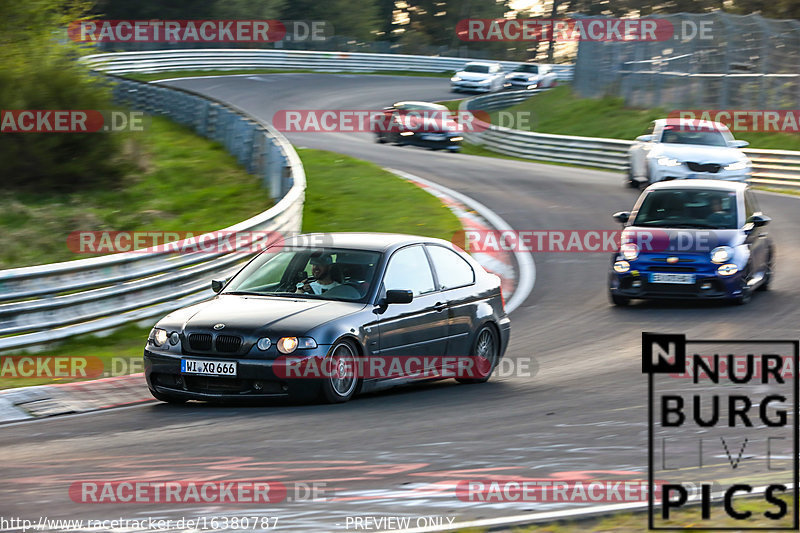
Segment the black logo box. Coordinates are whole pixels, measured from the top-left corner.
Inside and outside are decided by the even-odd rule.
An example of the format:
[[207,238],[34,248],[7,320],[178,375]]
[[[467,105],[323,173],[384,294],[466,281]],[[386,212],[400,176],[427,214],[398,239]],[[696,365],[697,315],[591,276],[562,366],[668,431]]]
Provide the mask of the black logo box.
[[[800,530],[800,434],[798,425],[800,414],[798,399],[800,395],[800,369],[798,365],[800,358],[800,341],[796,340],[759,339],[751,340],[714,339],[688,340],[684,334],[663,334],[642,332],[642,371],[648,375],[648,529],[670,531],[691,529],[721,531],[760,530],[778,531],[783,530]],[[654,484],[654,448],[655,374],[682,374],[686,371],[687,351],[687,344],[710,345],[758,345],[765,348],[778,345],[790,346],[793,359],[792,383],[793,405],[792,414],[794,422],[792,426],[793,456],[793,527],[750,527],[742,525],[735,527],[714,527],[709,524],[702,524],[697,527],[654,527]],[[654,360],[654,347],[658,347],[660,353],[671,353],[674,357],[670,360],[659,356],[658,360]]]

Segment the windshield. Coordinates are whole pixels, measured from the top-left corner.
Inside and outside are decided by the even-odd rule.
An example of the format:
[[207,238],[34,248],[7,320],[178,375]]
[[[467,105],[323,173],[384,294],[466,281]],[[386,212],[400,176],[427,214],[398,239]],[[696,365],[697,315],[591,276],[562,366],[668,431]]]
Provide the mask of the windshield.
[[732,191],[693,189],[684,190],[656,190],[647,194],[638,209],[633,225],[651,227],[729,229],[737,228],[737,216],[736,193]]
[[464,68],[464,72],[487,73],[489,72],[489,67],[485,65],[468,65]]
[[663,143],[704,145],[713,146],[728,146],[723,136],[719,131],[713,130],[695,130],[666,126],[663,131],[661,141]]
[[286,248],[281,250],[264,252],[237,274],[224,291],[225,294],[247,294],[311,298],[329,300],[359,301],[364,299],[370,291],[378,262],[381,254],[377,252],[332,248]]
[[538,73],[538,66],[536,65],[521,65],[514,69],[515,72]]

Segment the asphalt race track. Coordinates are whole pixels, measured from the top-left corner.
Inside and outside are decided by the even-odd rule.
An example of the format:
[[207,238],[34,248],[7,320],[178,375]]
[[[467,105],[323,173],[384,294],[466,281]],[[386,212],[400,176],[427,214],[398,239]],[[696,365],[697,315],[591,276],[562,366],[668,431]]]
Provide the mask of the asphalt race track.
[[[646,479],[646,380],[641,371],[641,331],[684,333],[690,338],[797,338],[800,294],[800,198],[759,192],[761,207],[774,221],[769,227],[778,248],[777,273],[770,292],[755,294],[749,306],[731,306],[721,303],[636,303],[622,310],[609,305],[606,288],[608,253],[535,253],[536,281],[531,295],[512,315],[512,340],[506,358],[532,361],[532,377],[500,377],[480,386],[465,386],[449,381],[363,396],[343,405],[248,407],[171,406],[161,403],[8,425],[1,430],[0,515],[63,518],[258,516],[280,517],[278,531],[345,531],[348,516],[433,516],[463,520],[558,508],[566,504],[468,503],[455,498],[452,487],[460,480],[493,478]],[[294,145],[336,151],[424,177],[468,195],[494,210],[515,229],[616,229],[610,213],[631,208],[638,192],[623,188],[621,174],[376,144],[370,134],[288,133]],[[180,80],[168,84],[199,91],[234,104],[268,121],[280,109],[378,109],[401,99],[452,100],[446,78],[302,74],[279,74]],[[330,501],[297,500],[267,506],[231,505],[210,508],[198,505],[79,504],[70,499],[68,489],[75,480],[270,479],[286,483],[324,483]]]

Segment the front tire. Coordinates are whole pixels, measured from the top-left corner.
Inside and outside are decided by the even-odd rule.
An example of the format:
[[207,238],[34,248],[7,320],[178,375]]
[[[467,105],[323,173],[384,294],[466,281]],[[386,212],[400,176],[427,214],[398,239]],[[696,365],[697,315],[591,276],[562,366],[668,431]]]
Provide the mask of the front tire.
[[357,349],[352,341],[344,339],[338,341],[331,349],[324,362],[325,374],[322,385],[322,397],[328,403],[343,403],[351,399],[355,394],[359,384],[359,378],[357,374]]
[[492,326],[484,325],[476,335],[472,351],[472,355],[474,363],[473,375],[479,375],[479,377],[463,378],[465,377],[455,378],[459,383],[468,384],[484,383],[488,381],[499,361],[499,342],[498,337]]
[[765,291],[769,290],[770,285],[772,281],[774,274],[774,262],[773,255],[774,254],[770,253],[767,263],[762,283],[758,286],[757,291]]

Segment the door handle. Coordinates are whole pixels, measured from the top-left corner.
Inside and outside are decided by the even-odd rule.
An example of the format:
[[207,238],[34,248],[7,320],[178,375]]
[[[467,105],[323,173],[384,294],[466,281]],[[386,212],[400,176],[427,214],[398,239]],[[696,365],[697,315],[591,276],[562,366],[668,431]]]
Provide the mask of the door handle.
[[442,302],[438,302],[432,307],[438,312],[440,312],[446,309],[447,308],[447,304]]

